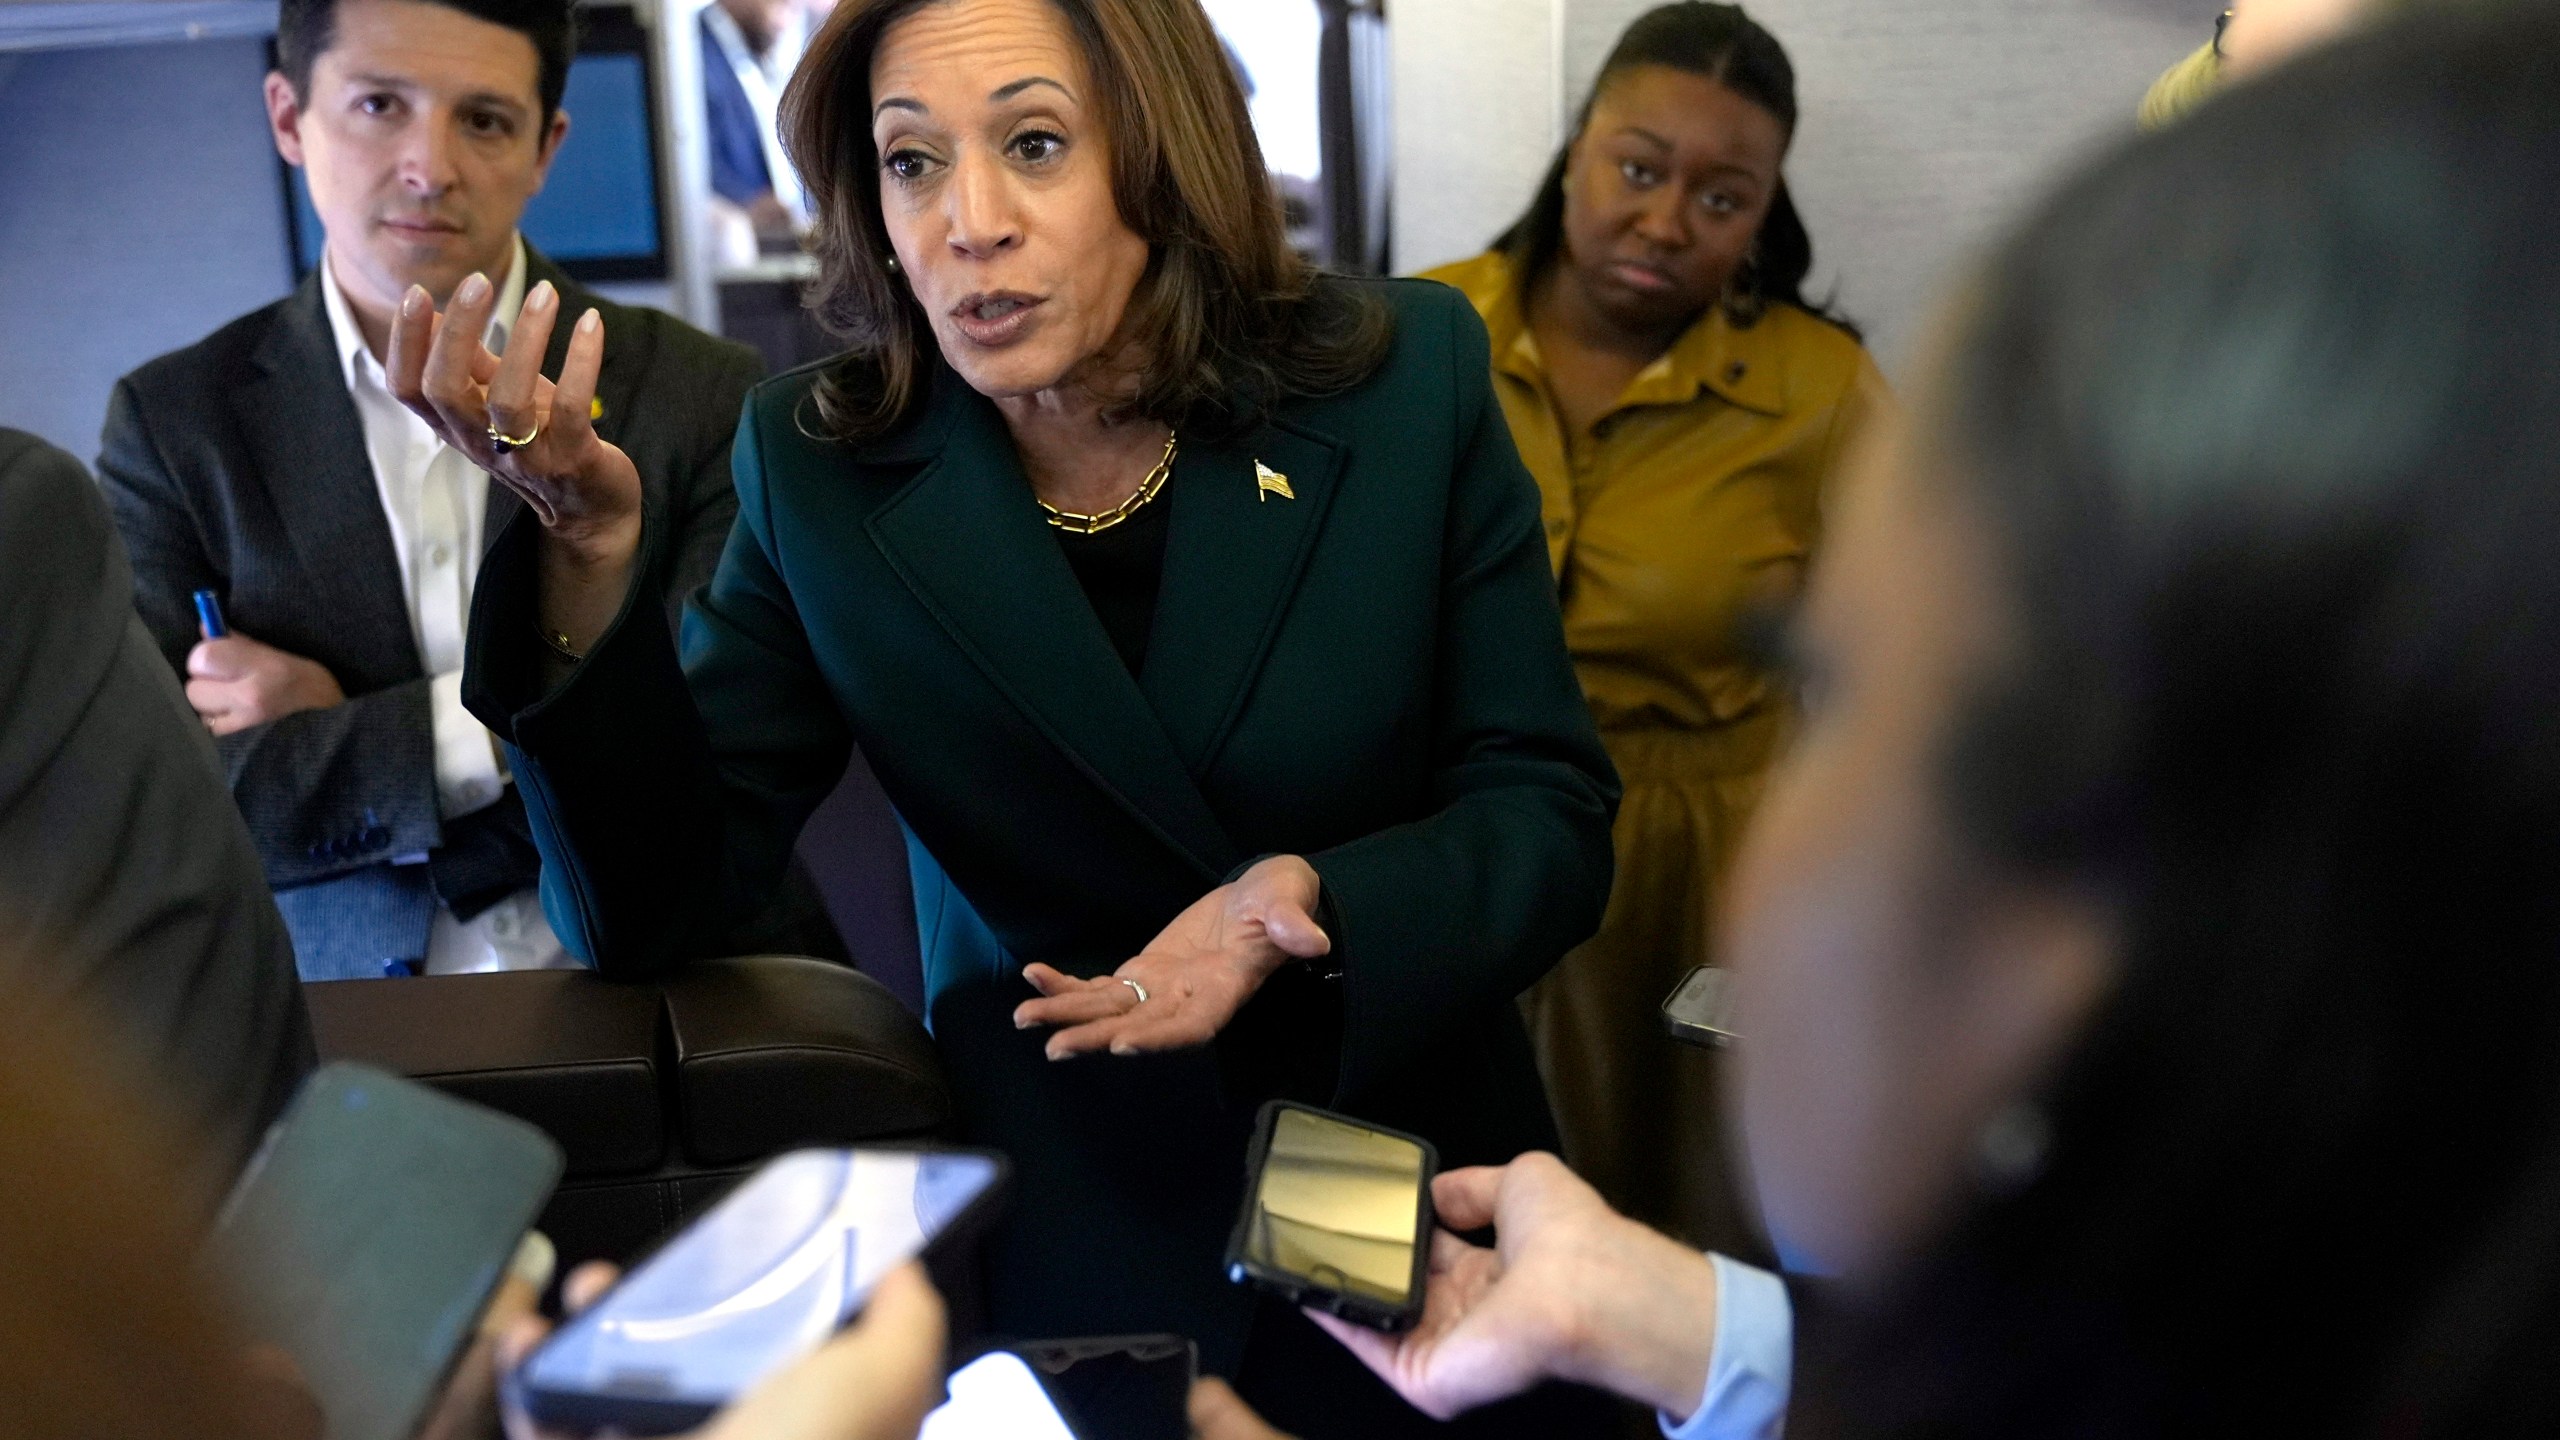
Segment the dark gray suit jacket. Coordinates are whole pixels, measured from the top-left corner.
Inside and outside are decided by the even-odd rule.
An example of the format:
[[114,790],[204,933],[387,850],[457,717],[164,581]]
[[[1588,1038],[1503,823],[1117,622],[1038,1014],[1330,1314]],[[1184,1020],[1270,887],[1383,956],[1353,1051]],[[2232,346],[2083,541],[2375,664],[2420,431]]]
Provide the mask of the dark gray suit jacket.
[[[136,607],[170,665],[181,671],[198,635],[192,591],[216,590],[235,631],[323,664],[350,698],[339,707],[297,714],[218,741],[231,786],[290,928],[306,980],[382,976],[388,963],[422,958],[439,904],[465,918],[538,879],[540,862],[517,794],[453,823],[441,818],[436,789],[429,681],[416,647],[390,531],[333,340],[316,270],[289,296],[123,378],[112,397],[98,469],[137,576]],[[762,374],[757,355],[653,310],[619,306],[585,291],[529,246],[527,285],[550,279],[565,305],[545,369],[556,374],[575,318],[591,305],[603,312],[608,346],[598,385],[600,434],[629,452],[643,478],[653,518],[679,537],[661,560],[673,624],[684,598],[710,577],[737,510],[728,467],[730,441],[746,391]],[[496,537],[522,505],[509,490],[491,487],[484,534]]]
[[0,430],[0,766],[0,960],[15,983],[69,996],[125,1037],[161,1090],[152,1101],[209,1143],[215,1163],[237,1166],[312,1062],[312,1040],[286,932],[266,891],[255,851],[225,795],[214,749],[131,609],[132,578],[96,492],[76,460],[21,432]]

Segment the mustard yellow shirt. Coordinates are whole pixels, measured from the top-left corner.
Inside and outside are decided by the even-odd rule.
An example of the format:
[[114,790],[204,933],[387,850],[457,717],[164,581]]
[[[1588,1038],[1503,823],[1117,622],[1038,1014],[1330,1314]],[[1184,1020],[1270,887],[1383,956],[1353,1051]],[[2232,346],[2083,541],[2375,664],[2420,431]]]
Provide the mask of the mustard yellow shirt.
[[1507,261],[1495,252],[1427,273],[1465,293],[1489,327],[1496,392],[1524,460],[1540,486],[1551,561],[1559,581],[1567,639],[1596,719],[1604,731],[1637,728],[1705,729],[1731,723],[1763,707],[1769,679],[1737,646],[1737,623],[1756,602],[1794,591],[1820,540],[1824,495],[1862,418],[1891,400],[1884,380],[1856,338],[1796,307],[1777,304],[1751,328],[1741,330],[1717,307],[1632,381],[1608,412],[1585,433],[1566,433]]

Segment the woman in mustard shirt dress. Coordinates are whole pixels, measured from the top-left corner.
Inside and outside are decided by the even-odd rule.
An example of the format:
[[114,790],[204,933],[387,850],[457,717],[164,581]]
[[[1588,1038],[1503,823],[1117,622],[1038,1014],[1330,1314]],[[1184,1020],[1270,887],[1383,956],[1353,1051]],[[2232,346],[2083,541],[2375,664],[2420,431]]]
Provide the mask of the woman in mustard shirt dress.
[[1746,618],[1794,594],[1820,538],[1826,489],[1863,414],[1886,401],[1884,384],[1853,331],[1804,303],[1798,292],[1812,249],[1780,176],[1796,115],[1792,70],[1777,41],[1735,7],[1687,2],[1650,11],[1628,30],[1604,68],[1582,122],[1527,214],[1488,254],[1432,273],[1466,294],[1488,323],[1497,395],[1522,455],[1538,481],[1571,653],[1604,740],[1627,788],[1615,828],[1617,880],[1601,930],[1529,994],[1528,1015],[1571,1163],[1620,1208],[1692,1243],[1752,1257],[1767,1251],[1716,1135],[1716,1057],[1667,1038],[1657,1008],[1689,967],[1712,962],[1709,934],[1717,886],[1788,724],[1785,697],[1741,641]]

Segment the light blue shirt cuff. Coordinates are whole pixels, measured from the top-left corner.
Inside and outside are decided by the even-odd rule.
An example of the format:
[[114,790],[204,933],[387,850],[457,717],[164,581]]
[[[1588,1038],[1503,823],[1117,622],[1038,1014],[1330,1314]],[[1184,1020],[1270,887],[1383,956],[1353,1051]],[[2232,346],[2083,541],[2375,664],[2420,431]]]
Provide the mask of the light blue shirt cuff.
[[1793,1342],[1792,1305],[1783,1282],[1775,1275],[1712,1253],[1717,1282],[1717,1319],[1709,1370],[1701,1402],[1685,1423],[1675,1425],[1667,1415],[1658,1418],[1667,1440],[1777,1440],[1783,1431],[1791,1390]]

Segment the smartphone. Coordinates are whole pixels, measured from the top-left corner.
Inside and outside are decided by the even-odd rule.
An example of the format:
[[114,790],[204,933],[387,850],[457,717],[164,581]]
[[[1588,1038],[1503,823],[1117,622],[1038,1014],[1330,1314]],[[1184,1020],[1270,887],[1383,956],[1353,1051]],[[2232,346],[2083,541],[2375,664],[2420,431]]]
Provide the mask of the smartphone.
[[1008,1176],[1002,1157],[979,1151],[863,1148],[800,1150],[773,1159],[643,1261],[592,1307],[567,1321],[507,1382],[520,1404],[541,1424],[580,1431],[610,1428],[632,1435],[666,1434],[693,1428],[768,1375],[817,1347],[858,1314],[880,1277],[932,1247],[961,1244],[992,1216]]
[[323,1413],[331,1440],[407,1440],[422,1422],[562,1172],[563,1154],[546,1135],[526,1123],[385,1072],[334,1062],[309,1075],[230,1193],[207,1242],[206,1262],[238,1303],[250,1334],[289,1353]]
[[1198,1373],[1197,1346],[1181,1336],[1161,1334],[1027,1342],[1012,1346],[1037,1371],[1078,1433],[1116,1440],[1190,1440],[1188,1400]]
[[1230,1279],[1388,1333],[1409,1329],[1421,1316],[1431,1225],[1430,1182],[1437,1168],[1436,1151],[1422,1139],[1291,1102],[1273,1101],[1261,1110],[1248,1160],[1247,1194],[1226,1255]]
[[948,1400],[927,1415],[917,1440],[1089,1440],[1124,1440],[1117,1432],[1077,1428],[1069,1422],[1050,1386],[1020,1354],[995,1350],[954,1371],[947,1380]]
[[1739,1037],[1732,1027],[1732,992],[1730,972],[1718,967],[1701,966],[1692,969],[1661,1006],[1662,1019],[1669,1034],[1675,1039],[1708,1048],[1727,1048]]

